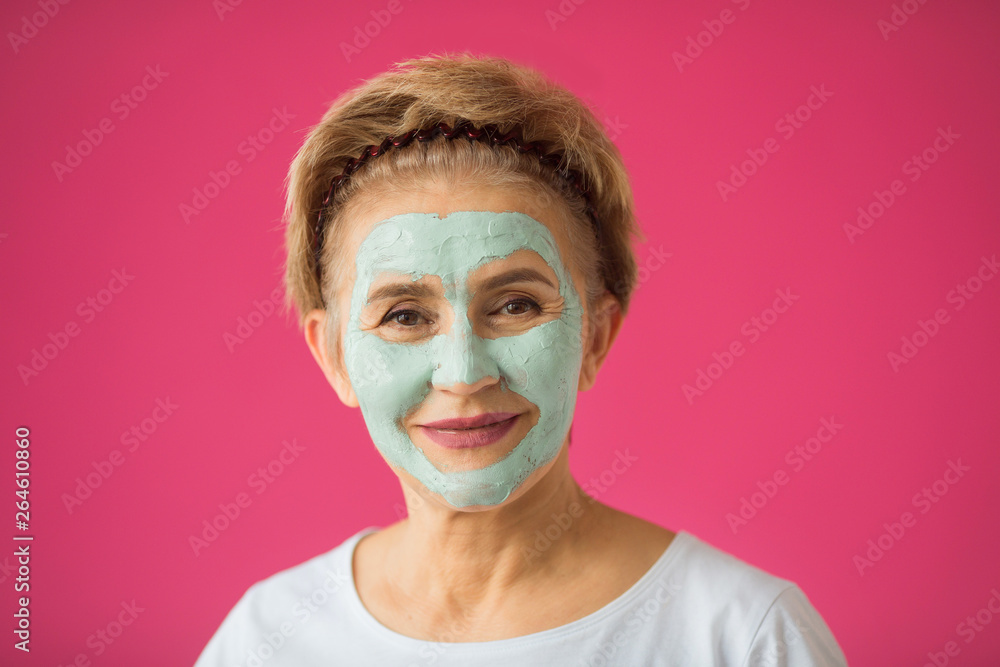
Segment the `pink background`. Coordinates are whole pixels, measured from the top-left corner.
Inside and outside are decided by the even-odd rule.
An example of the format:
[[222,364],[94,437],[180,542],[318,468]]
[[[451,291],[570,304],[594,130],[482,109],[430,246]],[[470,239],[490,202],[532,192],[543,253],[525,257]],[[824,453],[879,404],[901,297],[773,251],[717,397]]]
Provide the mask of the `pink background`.
[[[6,212],[0,233],[4,452],[0,481],[9,535],[14,535],[14,429],[31,427],[32,653],[12,650],[13,557],[0,555],[2,664],[69,664],[81,653],[98,666],[191,664],[230,608],[251,583],[335,546],[362,528],[395,522],[402,494],[371,444],[359,412],[343,407],[316,367],[292,319],[256,316],[247,340],[227,346],[226,338],[280,285],[282,180],[303,135],[341,91],[407,57],[468,49],[537,67],[593,105],[625,157],[648,244],[636,250],[646,270],[626,324],[595,388],[579,397],[571,460],[579,482],[604,476],[600,500],[676,530],[684,529],[766,570],[797,582],[828,622],[853,665],[923,665],[954,641],[953,665],[998,664],[1000,623],[986,605],[1000,584],[998,405],[1000,279],[968,285],[978,292],[960,308],[952,292],[1000,252],[997,218],[998,4],[987,1],[907,3],[907,21],[884,36],[878,21],[891,21],[892,2],[673,2],[541,2],[480,3],[403,0],[398,14],[386,14],[387,2],[243,2],[221,15],[210,0],[170,3],[169,9],[143,3],[71,2],[44,22],[38,1],[16,0],[0,10],[7,51],[0,59],[6,99],[2,143]],[[241,492],[253,503],[196,557],[188,540]],[[897,179],[906,190],[853,243],[843,228]],[[70,513],[63,499],[116,449],[121,464]],[[948,320],[896,370],[888,358],[941,309]],[[88,640],[132,600],[143,610],[110,646]],[[187,222],[180,211],[232,160],[239,171]],[[18,371],[73,321],[80,329],[26,382]],[[247,479],[278,456],[285,440],[304,450],[263,488]],[[749,152],[768,157],[725,201],[717,188]],[[374,13],[392,18],[364,48],[346,58],[341,49]],[[799,298],[755,340],[751,329],[782,289]],[[844,426],[807,461],[795,462],[825,417]],[[775,123],[809,101],[812,88],[829,91],[792,133]],[[101,141],[67,173],[54,168],[86,134]],[[926,150],[936,161],[914,181],[905,163]],[[861,573],[856,562],[880,537],[888,550]],[[745,525],[729,525],[744,498],[761,506]],[[618,448],[639,459],[621,476],[609,471]],[[704,48],[679,69],[674,58],[702,33]],[[745,350],[726,368],[709,366],[736,340]],[[703,395],[684,397],[701,370],[716,377]],[[906,511],[914,518],[898,540],[883,534]],[[121,269],[135,277],[118,293],[102,292]],[[933,149],[939,127],[958,135],[942,154]],[[158,398],[178,406],[162,423],[152,422]],[[977,614],[992,621],[971,634],[959,625]],[[949,460],[969,470],[944,482]],[[266,144],[252,154],[244,142],[257,133]],[[146,424],[145,442],[121,439]],[[915,498],[926,486],[936,502]]]

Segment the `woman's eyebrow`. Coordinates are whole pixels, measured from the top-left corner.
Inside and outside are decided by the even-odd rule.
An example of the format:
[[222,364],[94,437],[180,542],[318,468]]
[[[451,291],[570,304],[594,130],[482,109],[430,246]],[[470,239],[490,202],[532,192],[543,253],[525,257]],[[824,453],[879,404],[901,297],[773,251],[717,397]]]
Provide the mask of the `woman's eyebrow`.
[[381,286],[369,294],[367,303],[370,304],[379,300],[396,298],[398,297],[429,298],[434,295],[434,290],[429,286],[425,284],[412,282],[406,283],[394,283]]
[[[367,303],[370,304],[380,300],[402,297],[419,298],[430,298],[434,296],[434,290],[429,286],[421,283],[411,282],[401,282],[384,285],[372,291],[369,295]],[[540,272],[532,268],[524,268],[512,269],[485,280],[478,288],[488,291],[491,291],[513,283],[524,282],[540,282],[556,290],[556,285]]]
[[478,288],[488,291],[494,290],[512,283],[523,282],[540,282],[554,289],[558,289],[548,278],[538,271],[532,268],[525,267],[507,271],[485,280]]

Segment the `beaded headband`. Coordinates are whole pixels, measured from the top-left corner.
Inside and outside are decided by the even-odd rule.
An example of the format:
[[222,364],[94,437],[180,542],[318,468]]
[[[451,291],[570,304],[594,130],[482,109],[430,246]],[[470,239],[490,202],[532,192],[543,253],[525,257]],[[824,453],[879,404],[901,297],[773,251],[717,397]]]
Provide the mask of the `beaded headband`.
[[368,160],[384,153],[391,147],[401,148],[409,144],[414,139],[421,142],[427,142],[440,134],[449,139],[461,136],[473,141],[480,140],[492,146],[513,145],[521,153],[534,152],[541,163],[553,167],[559,175],[566,179],[585,200],[587,212],[593,223],[598,239],[601,239],[601,225],[588,188],[584,188],[582,175],[576,170],[558,166],[562,158],[562,154],[545,152],[538,143],[524,143],[516,129],[502,135],[496,125],[485,125],[479,129],[467,121],[462,121],[453,129],[443,122],[426,129],[411,130],[398,137],[387,137],[381,144],[368,146],[359,158],[350,158],[341,174],[333,178],[314,226],[314,256],[318,281],[322,286],[322,270],[321,255],[324,237],[324,213],[334,197],[338,187],[344,183],[352,173]]

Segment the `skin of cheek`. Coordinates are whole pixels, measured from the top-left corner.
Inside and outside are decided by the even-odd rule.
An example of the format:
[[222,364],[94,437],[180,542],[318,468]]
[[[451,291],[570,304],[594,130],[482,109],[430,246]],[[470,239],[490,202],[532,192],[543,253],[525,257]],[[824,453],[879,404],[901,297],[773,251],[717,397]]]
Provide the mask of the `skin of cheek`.
[[[377,223],[358,249],[345,351],[347,369],[373,442],[390,464],[403,469],[454,507],[489,506],[501,504],[531,473],[557,456],[572,421],[576,398],[576,386],[582,361],[582,305],[569,273],[559,257],[558,246],[547,227],[524,213],[514,212],[455,211],[442,220],[434,213],[405,213]],[[539,420],[506,457],[479,470],[439,471],[402,428],[402,419],[420,405],[434,384],[474,383],[486,376],[502,378],[509,388],[539,408]],[[465,288],[469,273],[488,262],[504,258],[521,248],[536,251],[555,273],[564,306],[559,318],[535,326],[518,335],[489,339],[475,335],[467,314],[472,295]],[[384,271],[409,275],[415,282],[427,274],[440,277],[456,317],[450,332],[416,343],[392,343],[359,328],[359,318],[373,280]]]

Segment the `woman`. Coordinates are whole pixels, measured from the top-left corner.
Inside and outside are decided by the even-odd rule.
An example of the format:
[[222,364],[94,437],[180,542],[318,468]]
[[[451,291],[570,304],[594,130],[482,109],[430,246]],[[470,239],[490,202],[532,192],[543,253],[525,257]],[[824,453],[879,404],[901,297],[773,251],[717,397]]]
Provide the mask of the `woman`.
[[846,660],[828,628],[797,586],[750,566],[684,532],[675,533],[588,498],[570,474],[567,455],[576,393],[591,387],[621,325],[638,272],[630,241],[637,234],[628,179],[619,153],[584,104],[535,72],[500,59],[462,55],[410,60],[342,95],[310,134],[291,167],[289,177],[286,284],[289,304],[298,308],[308,347],[342,402],[360,408],[373,442],[401,482],[409,517],[385,529],[365,528],[328,553],[256,583],[233,608],[197,663],[199,667],[241,665],[843,665]]

